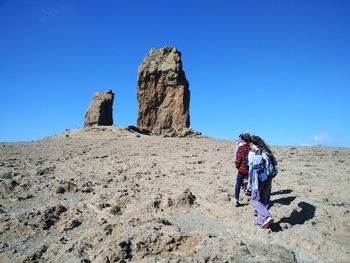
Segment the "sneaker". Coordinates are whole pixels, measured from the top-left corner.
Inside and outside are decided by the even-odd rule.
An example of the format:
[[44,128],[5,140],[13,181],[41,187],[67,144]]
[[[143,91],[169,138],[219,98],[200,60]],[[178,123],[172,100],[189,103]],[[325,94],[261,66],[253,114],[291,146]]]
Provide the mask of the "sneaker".
[[262,229],[267,229],[270,225],[270,223],[271,225],[274,221],[272,217],[268,217],[265,221],[261,226]]
[[231,201],[237,208],[239,206],[239,202],[238,201],[235,197],[231,197]]

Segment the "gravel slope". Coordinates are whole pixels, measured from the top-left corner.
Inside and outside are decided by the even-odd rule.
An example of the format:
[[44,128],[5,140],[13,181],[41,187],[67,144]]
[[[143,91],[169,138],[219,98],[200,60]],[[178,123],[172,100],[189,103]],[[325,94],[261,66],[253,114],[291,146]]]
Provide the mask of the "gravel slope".
[[[274,179],[271,209],[275,222],[269,230],[257,230],[248,197],[241,194],[241,207],[236,208],[229,202],[236,174],[231,157],[234,150],[234,142],[202,137],[180,138],[155,137],[142,135],[115,126],[72,130],[37,141],[21,143],[0,143],[0,262],[208,262],[350,262],[350,204],[347,192],[350,187],[350,148],[300,147],[272,147],[279,163],[279,175]],[[57,193],[60,186],[66,192]]]

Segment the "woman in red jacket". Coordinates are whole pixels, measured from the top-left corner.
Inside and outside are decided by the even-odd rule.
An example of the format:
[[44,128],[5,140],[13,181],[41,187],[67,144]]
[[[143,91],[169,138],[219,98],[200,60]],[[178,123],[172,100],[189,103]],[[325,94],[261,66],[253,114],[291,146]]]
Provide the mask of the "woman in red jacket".
[[235,159],[235,165],[238,170],[235,187],[234,194],[235,195],[231,198],[231,202],[237,207],[239,206],[239,199],[240,189],[243,184],[244,179],[248,179],[249,168],[248,163],[248,154],[250,150],[250,142],[251,138],[249,133],[243,133],[245,134],[241,135],[241,139],[243,144],[238,148]]

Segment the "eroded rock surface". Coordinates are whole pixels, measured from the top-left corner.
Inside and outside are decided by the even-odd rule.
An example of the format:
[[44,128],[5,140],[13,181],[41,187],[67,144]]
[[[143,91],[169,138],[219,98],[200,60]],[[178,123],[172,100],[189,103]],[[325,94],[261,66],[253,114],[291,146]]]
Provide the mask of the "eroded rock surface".
[[137,94],[138,102],[138,115],[137,124],[138,128],[147,130],[155,134],[160,134],[164,131],[175,131],[189,128],[190,124],[189,106],[190,98],[189,84],[182,66],[181,53],[175,47],[169,46],[161,48],[155,48],[151,49],[148,55],[144,59],[143,63],[139,66],[138,73],[138,90]]

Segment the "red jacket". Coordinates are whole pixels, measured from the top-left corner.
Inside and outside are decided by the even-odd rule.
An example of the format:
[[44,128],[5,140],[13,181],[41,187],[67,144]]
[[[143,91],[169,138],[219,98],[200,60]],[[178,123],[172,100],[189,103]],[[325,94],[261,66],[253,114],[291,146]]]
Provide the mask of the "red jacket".
[[249,152],[251,148],[250,148],[249,144],[240,145],[237,151],[235,163],[236,168],[238,169],[240,173],[248,174],[249,173],[249,169],[247,161],[245,158],[245,155],[248,155]]

